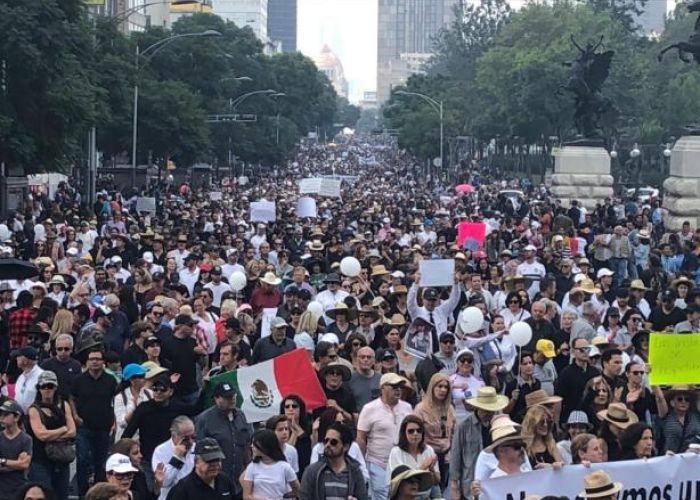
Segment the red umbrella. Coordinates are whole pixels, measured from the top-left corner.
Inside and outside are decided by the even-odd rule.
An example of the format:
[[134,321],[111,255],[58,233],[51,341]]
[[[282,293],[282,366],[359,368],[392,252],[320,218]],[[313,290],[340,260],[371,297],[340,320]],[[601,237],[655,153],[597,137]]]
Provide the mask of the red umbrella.
[[474,187],[472,185],[468,184],[460,184],[462,185],[458,185],[455,187],[455,191],[460,194],[466,194],[470,193],[474,191]]

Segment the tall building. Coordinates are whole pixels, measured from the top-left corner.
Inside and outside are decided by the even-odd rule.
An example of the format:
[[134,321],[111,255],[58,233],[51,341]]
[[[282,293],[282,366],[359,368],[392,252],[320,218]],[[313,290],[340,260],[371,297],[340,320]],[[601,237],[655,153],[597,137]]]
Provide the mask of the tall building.
[[297,48],[297,0],[268,0],[268,19],[267,23],[268,37],[274,42],[278,41],[281,42],[281,50],[284,52],[296,52]]
[[258,39],[265,44],[269,43],[268,30],[268,0],[212,0],[213,8],[213,13],[223,18],[223,19],[232,21],[235,25],[241,28],[250,27],[253,31]]
[[331,50],[325,43],[320,53],[314,57],[314,62],[319,70],[326,75],[332,84],[335,90],[338,95],[347,98],[348,96],[348,83],[344,75],[344,71],[342,63],[338,57]]
[[646,2],[643,13],[637,18],[637,22],[641,25],[641,29],[644,34],[650,36],[658,36],[662,34],[665,28],[665,21],[667,13],[668,2],[665,0],[653,0]]
[[454,18],[452,7],[461,0],[378,0],[377,82],[377,101],[380,106],[389,98],[392,86],[403,84],[411,74],[420,73],[426,61],[430,59],[434,49],[434,40],[442,28],[448,26]]

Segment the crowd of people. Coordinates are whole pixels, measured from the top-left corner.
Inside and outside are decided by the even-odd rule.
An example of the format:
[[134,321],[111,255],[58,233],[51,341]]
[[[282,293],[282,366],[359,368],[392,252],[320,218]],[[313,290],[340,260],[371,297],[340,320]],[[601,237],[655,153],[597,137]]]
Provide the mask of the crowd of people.
[[[659,200],[605,199],[591,211],[574,201],[566,207],[544,187],[518,183],[474,162],[456,170],[453,183],[423,178],[414,160],[387,137],[350,137],[327,145],[305,140],[285,168],[249,179],[230,179],[208,186],[181,185],[163,192],[156,213],[137,212],[137,198],[101,191],[93,208],[79,205],[70,186],[62,184],[53,196],[35,196],[0,225],[3,255],[31,261],[39,270],[38,277],[0,281],[0,363],[3,368],[0,408],[0,499],[138,499],[228,498],[250,500],[477,498],[484,479],[515,474],[684,452],[700,444],[700,402],[695,386],[652,387],[648,380],[649,332],[700,333],[700,232],[687,222],[679,233],[665,230]],[[297,394],[285,395],[275,415],[263,422],[247,421],[236,386],[210,379],[296,350],[305,349],[327,399],[324,407],[312,408]],[[317,197],[317,218],[297,215],[298,180],[327,174],[343,178],[341,197]],[[453,285],[421,288],[420,263],[426,259],[454,259]],[[460,222],[485,223],[486,235],[482,245],[457,245],[457,226]],[[265,224],[250,221],[249,203],[259,200],[276,202],[276,221]],[[603,473],[595,472],[586,481],[609,496],[580,494],[585,498],[615,498],[621,488]],[[476,307],[483,313],[483,326],[467,333],[459,326],[464,309]],[[508,330],[519,321],[528,324],[533,334],[527,345],[517,349]],[[343,275],[340,262],[352,256],[362,265],[357,275]],[[277,307],[268,335],[262,333],[264,311]],[[458,195],[454,185],[467,183],[471,187]],[[421,328],[422,336],[406,337],[411,328]],[[212,405],[202,395],[211,384]]]

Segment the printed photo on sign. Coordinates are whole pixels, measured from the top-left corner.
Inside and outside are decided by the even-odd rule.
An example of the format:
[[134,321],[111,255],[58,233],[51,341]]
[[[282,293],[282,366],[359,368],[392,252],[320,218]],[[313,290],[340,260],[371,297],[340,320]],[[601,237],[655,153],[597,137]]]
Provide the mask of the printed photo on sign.
[[407,331],[405,337],[405,351],[414,356],[421,358],[427,357],[428,353],[432,352],[432,337],[431,333],[434,326],[430,323],[420,318],[417,318],[412,322]]

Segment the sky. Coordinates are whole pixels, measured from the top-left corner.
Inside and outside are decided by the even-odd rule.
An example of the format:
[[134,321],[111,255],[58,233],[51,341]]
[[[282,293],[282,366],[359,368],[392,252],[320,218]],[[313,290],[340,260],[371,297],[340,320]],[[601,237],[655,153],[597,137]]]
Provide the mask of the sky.
[[319,53],[325,42],[342,62],[346,79],[348,83],[351,103],[361,100],[365,91],[374,91],[376,86],[377,18],[377,0],[298,0],[297,25],[297,44],[299,51],[312,58]]
[[[377,0],[298,0],[297,35],[298,50],[311,58],[319,53],[324,43],[328,44],[330,48],[341,60],[349,86],[350,102],[356,102],[363,98],[363,92],[376,90],[377,31]],[[527,0],[511,0],[512,7],[519,8]],[[668,0],[668,10],[672,11],[676,0]],[[647,0],[652,3],[667,0]]]

